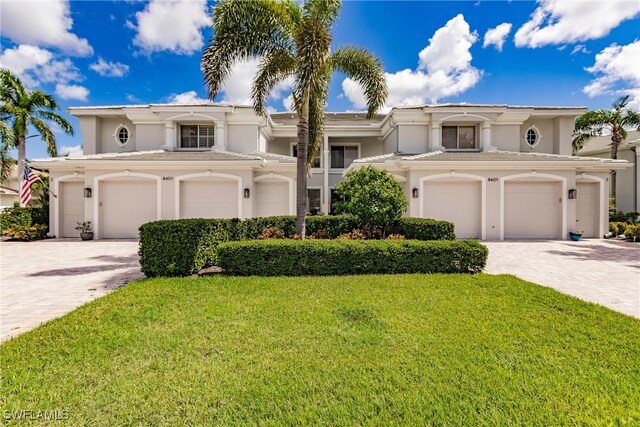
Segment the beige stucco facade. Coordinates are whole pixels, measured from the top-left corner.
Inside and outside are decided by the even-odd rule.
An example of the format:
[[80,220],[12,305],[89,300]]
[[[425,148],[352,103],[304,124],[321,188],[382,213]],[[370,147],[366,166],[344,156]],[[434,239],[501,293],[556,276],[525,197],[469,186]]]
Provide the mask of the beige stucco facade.
[[[387,169],[403,183],[409,203],[408,216],[445,218],[455,223],[460,237],[494,240],[517,238],[567,239],[567,232],[586,228],[585,234],[600,238],[606,231],[609,170],[617,169],[626,174],[627,161],[570,157],[573,120],[586,109],[577,107],[513,107],[501,105],[444,104],[401,107],[367,121],[361,113],[326,113],[324,142],[319,150],[319,161],[312,170],[307,184],[316,205],[308,207],[325,214],[331,211],[331,192],[348,170],[368,165]],[[257,116],[250,107],[219,104],[189,105],[161,105],[71,108],[70,112],[80,119],[84,152],[82,156],[35,160],[33,165],[50,171],[53,191],[62,194],[51,205],[51,234],[59,238],[74,235],[72,224],[80,220],[93,222],[95,238],[136,237],[139,224],[152,220],[194,217],[247,217],[295,213],[295,170],[296,116],[289,112]],[[569,190],[579,190],[577,199],[569,198]],[[536,209],[527,209],[528,204],[536,204]]]

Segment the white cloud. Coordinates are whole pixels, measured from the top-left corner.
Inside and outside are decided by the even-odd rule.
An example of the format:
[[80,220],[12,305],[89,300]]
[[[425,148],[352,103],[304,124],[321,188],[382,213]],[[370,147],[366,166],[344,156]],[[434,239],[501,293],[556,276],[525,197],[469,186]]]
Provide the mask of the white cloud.
[[633,107],[640,106],[640,67],[638,67],[638,58],[640,58],[640,39],[627,45],[621,46],[614,43],[604,49],[595,56],[595,64],[585,70],[593,74],[597,77],[583,88],[583,92],[590,97],[613,94],[618,95],[629,94],[633,96]]
[[630,19],[640,13],[640,2],[636,0],[608,0],[604,1],[582,0],[538,0],[539,4],[531,16],[529,21],[519,28],[514,37],[516,46],[536,48],[551,44],[573,43],[603,37],[625,20]]
[[168,97],[168,102],[174,104],[206,104],[211,102],[210,100],[203,98],[198,97],[196,91],[188,91],[178,94],[173,94]]
[[136,13],[137,24],[130,24],[137,32],[133,42],[146,53],[152,53],[166,50],[178,54],[184,54],[189,55],[202,48],[204,43],[201,28],[210,24],[207,14],[206,0],[151,0],[147,5],[144,10]]
[[81,145],[76,145],[74,146],[62,146],[58,148],[59,155],[64,156],[79,156],[83,155],[83,146]]
[[[417,70],[406,69],[395,73],[385,73],[389,90],[389,94],[384,111],[388,110],[394,106],[406,104],[422,104],[428,101],[435,102],[441,98],[459,94],[474,86],[481,79],[482,71],[471,65],[472,57],[470,50],[471,46],[477,41],[477,33],[472,31],[461,13],[447,22],[445,26],[437,30],[429,41],[429,45],[419,53],[419,62]],[[358,83],[348,78],[341,83],[345,95],[356,109],[366,109],[365,98]]]
[[21,78],[28,87],[35,87],[42,83],[64,83],[82,80],[82,76],[79,71],[69,59],[58,60],[54,60],[54,56],[50,51],[35,46],[27,45],[20,45],[13,48],[4,50],[0,56],[0,66],[5,67],[12,71]]
[[494,45],[498,51],[502,51],[504,43],[512,28],[512,23],[502,23],[496,27],[488,30],[484,35],[483,48],[485,48],[491,45]]
[[99,58],[97,62],[91,64],[89,68],[95,71],[99,74],[104,77],[123,77],[128,73],[129,69],[128,65],[116,62],[106,61],[103,58]]
[[581,53],[588,54],[592,52],[588,50],[585,45],[579,44],[575,46],[574,45],[573,51],[572,49],[571,55],[574,55],[578,53]]
[[56,84],[56,93],[60,98],[68,100],[88,101],[89,90],[84,87],[79,85],[63,84]]
[[3,0],[0,4],[0,34],[18,43],[59,48],[67,54],[83,56],[91,55],[94,51],[86,39],[80,38],[71,32],[73,22],[70,12],[69,2],[65,0],[50,0],[46,1],[40,0]]
[[[222,102],[244,105],[252,105],[251,94],[253,81],[259,68],[260,58],[250,58],[236,62],[233,66],[230,73],[221,86]],[[293,78],[289,78],[275,85],[270,94],[269,98],[278,100],[282,99],[284,107],[290,112],[290,104],[287,100],[295,83]]]

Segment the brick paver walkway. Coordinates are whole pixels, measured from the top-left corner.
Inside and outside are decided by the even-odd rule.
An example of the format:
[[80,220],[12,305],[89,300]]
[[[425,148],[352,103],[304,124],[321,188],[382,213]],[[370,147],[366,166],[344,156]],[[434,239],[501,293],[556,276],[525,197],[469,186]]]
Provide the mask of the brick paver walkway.
[[142,277],[137,255],[138,241],[90,241],[84,242],[73,239],[54,239],[27,243],[19,242],[1,242],[0,250],[0,342],[36,327],[41,323],[60,316],[87,302],[104,295],[130,281]]
[[525,280],[548,286],[581,299],[597,303],[626,314],[640,318],[640,244],[628,242],[601,240],[584,240],[579,242],[567,241],[526,241],[485,242],[490,251],[486,272],[492,274],[506,273],[515,275]]

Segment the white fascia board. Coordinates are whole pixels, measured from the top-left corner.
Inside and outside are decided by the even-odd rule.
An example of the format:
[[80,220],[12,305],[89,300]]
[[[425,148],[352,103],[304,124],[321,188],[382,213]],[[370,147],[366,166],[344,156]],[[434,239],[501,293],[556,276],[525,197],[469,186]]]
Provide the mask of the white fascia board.
[[538,161],[534,162],[518,161],[511,162],[507,161],[461,162],[459,161],[400,161],[400,164],[414,170],[419,170],[442,169],[449,170],[453,169],[460,170],[521,170],[521,169],[532,170],[575,169],[588,168],[606,171],[615,169],[616,170],[624,169],[633,165],[625,161],[620,163],[606,163],[595,161],[576,162],[572,161],[561,162],[557,161],[549,162]]

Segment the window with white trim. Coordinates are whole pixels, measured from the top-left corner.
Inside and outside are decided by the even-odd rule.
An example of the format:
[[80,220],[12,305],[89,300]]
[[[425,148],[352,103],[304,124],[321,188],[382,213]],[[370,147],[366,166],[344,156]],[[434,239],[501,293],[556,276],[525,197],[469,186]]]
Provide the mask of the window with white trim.
[[215,142],[215,137],[216,125],[180,125],[180,148],[210,148],[214,146]]
[[476,130],[476,126],[460,125],[451,125],[449,126],[442,126],[442,146],[448,150],[474,150],[478,148]]
[[531,147],[534,147],[539,141],[540,137],[539,133],[535,127],[531,127],[526,131],[525,136],[525,140],[527,144]]
[[344,169],[348,168],[353,161],[357,159],[359,155],[359,151],[358,146],[354,145],[330,145],[330,161],[331,163],[330,168],[335,169]]
[[[312,168],[320,168],[321,166],[320,150],[319,150],[316,156],[312,165]],[[292,147],[292,157],[296,157],[297,159],[297,144],[293,144]]]
[[115,133],[115,137],[116,141],[117,142],[121,145],[125,145],[130,139],[130,132],[129,130],[126,126],[122,125],[118,127]]

